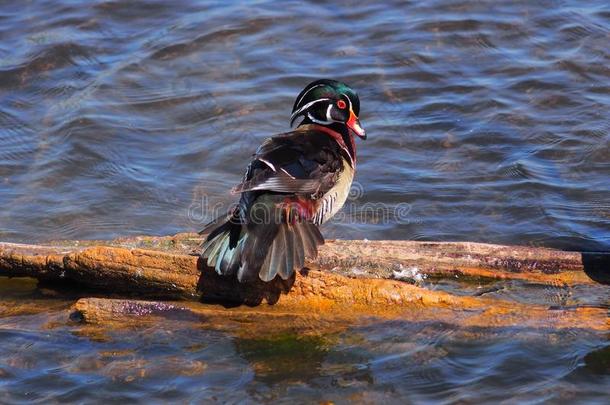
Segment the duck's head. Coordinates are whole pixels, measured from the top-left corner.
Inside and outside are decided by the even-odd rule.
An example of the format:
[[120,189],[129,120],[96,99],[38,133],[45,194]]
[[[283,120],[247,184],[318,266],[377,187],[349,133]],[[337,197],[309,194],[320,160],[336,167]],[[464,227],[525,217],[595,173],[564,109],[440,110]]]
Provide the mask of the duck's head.
[[310,124],[317,124],[340,130],[344,129],[359,136],[359,137],[366,140],[366,133],[360,124],[358,116],[360,111],[360,103],[357,93],[346,84],[338,81],[327,79],[322,79],[313,82],[306,86],[296,99],[292,112],[290,125],[292,126],[299,117],[304,117],[299,125]]

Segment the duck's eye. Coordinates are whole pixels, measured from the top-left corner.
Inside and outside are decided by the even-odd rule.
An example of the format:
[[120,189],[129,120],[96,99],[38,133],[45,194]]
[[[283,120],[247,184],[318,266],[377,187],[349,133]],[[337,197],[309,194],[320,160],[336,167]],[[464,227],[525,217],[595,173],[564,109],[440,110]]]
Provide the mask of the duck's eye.
[[338,103],[336,104],[339,109],[345,109],[347,105],[346,104],[344,100],[340,100],[336,102]]

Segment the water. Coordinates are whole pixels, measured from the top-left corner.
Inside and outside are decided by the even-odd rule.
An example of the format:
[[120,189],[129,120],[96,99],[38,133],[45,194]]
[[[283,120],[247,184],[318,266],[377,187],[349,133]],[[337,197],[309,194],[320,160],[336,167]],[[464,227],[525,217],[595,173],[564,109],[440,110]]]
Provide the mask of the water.
[[[166,234],[199,229],[211,214],[234,201],[228,189],[239,181],[251,153],[266,136],[286,131],[293,99],[307,82],[323,76],[343,80],[359,91],[362,106],[361,119],[370,139],[359,143],[358,183],[341,217],[324,227],[326,237],[384,239],[465,240],[583,250],[610,250],[610,80],[610,9],[605,1],[520,2],[438,1],[375,4],[357,1],[300,3],[203,4],[193,1],[86,2],[61,0],[52,2],[1,2],[0,20],[0,240],[38,242],[61,239],[92,239],[141,234]],[[33,285],[0,281],[0,308],[35,301],[29,313],[0,313],[0,401],[60,399],[167,400],[280,400],[393,401],[405,396],[416,402],[431,400],[475,402],[508,396],[527,401],[588,399],[603,402],[609,382],[607,336],[586,331],[468,330],[440,325],[399,323],[354,327],[340,334],[310,338],[283,336],[282,350],[271,350],[277,342],[242,338],[188,324],[157,324],[149,330],[106,331],[103,339],[66,324],[64,314],[71,301],[65,297],[47,296]]]

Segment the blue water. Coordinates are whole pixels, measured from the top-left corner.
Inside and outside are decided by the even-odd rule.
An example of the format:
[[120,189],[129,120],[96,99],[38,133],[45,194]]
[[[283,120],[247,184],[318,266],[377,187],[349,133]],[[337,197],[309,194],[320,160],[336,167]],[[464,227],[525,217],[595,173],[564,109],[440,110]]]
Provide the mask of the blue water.
[[[286,131],[294,97],[312,79],[328,77],[346,81],[361,94],[361,120],[370,138],[358,144],[357,185],[342,214],[322,229],[327,238],[453,240],[543,246],[575,250],[610,250],[610,52],[610,6],[604,1],[499,2],[495,1],[357,2],[258,2],[250,4],[185,1],[78,1],[0,2],[0,241],[41,242],[60,239],[98,239],[137,234],[165,234],[198,230],[213,214],[235,200],[228,190],[239,181],[251,154],[266,136]],[[563,332],[518,330],[461,331],[435,325],[391,324],[360,328],[317,342],[305,342],[309,350],[277,354],[236,337],[179,325],[176,339],[167,325],[110,336],[100,342],[65,325],[62,311],[71,301],[57,298],[50,316],[43,300],[35,313],[0,317],[0,401],[115,399],[236,401],[246,396],[255,401],[396,401],[408,397],[415,401],[477,402],[509,396],[524,401],[587,399],[605,403],[609,383],[607,337],[588,331]],[[12,296],[15,285],[0,281],[6,292],[0,307],[27,303],[40,294],[34,285],[21,296]],[[176,364],[203,362],[208,367],[185,376]],[[139,360],[151,373],[126,381]],[[287,362],[293,366],[280,374],[272,369]],[[298,336],[290,347],[301,347]]]

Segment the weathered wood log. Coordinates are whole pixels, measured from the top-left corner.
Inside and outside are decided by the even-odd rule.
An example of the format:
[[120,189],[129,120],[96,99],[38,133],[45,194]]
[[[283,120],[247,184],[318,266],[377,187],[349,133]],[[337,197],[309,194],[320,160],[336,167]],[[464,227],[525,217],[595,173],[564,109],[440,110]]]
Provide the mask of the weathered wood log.
[[550,311],[542,307],[477,297],[460,296],[423,288],[390,278],[403,275],[405,269],[412,269],[415,274],[426,274],[438,277],[448,276],[522,279],[531,282],[558,285],[595,283],[584,273],[587,269],[581,254],[544,249],[468,243],[399,242],[389,241],[330,241],[321,249],[319,260],[292,280],[269,283],[239,284],[232,278],[220,277],[192,253],[201,240],[196,234],[182,234],[172,237],[138,237],[105,242],[60,242],[47,246],[0,243],[0,276],[24,276],[57,283],[71,282],[99,291],[139,297],[201,300],[209,302],[219,301],[255,305],[265,302],[276,304],[275,312],[284,307],[292,313],[352,313],[380,316],[402,316],[407,309],[411,315],[427,313],[428,319],[460,319],[455,310],[481,314],[481,318],[468,317],[474,326],[488,324],[512,322],[525,323],[528,318],[548,324],[550,318],[562,318],[553,325],[580,325],[596,329],[607,327],[607,317],[604,308],[578,308],[571,311]]
[[114,329],[125,327],[141,326],[160,321],[170,321],[193,322],[204,328],[226,331],[236,335],[253,336],[274,335],[286,333],[312,334],[331,333],[342,330],[357,318],[357,314],[338,316],[326,313],[322,314],[311,312],[307,313],[269,306],[224,308],[220,306],[186,301],[152,301],[99,298],[81,298],[73,306],[69,319],[85,325],[102,325],[106,330],[109,326]]
[[[321,247],[319,259],[309,267],[325,270],[352,277],[377,278],[392,278],[405,269],[411,269],[418,274],[436,277],[457,276],[476,278],[516,279],[545,284],[586,284],[609,281],[610,254],[586,254],[539,248],[505,246],[467,242],[351,241],[334,240]],[[0,275],[13,276],[27,276],[49,280],[69,279],[97,288],[105,286],[116,288],[114,278],[133,278],[132,282],[139,281],[141,292],[148,290],[192,294],[192,276],[200,274],[196,265],[197,257],[189,256],[202,240],[197,234],[180,234],[170,237],[138,237],[106,241],[62,242],[47,246],[0,243]]]
[[327,304],[331,307],[309,306],[312,300],[301,297],[300,306],[293,302],[272,307],[262,306],[251,308],[226,308],[184,301],[178,302],[167,302],[98,298],[84,298],[77,301],[73,307],[72,320],[94,324],[132,325],[162,318],[185,319],[204,323],[211,328],[238,331],[246,324],[245,333],[267,334],[289,329],[303,333],[315,333],[343,329],[353,321],[363,322],[362,314],[368,315],[364,322],[388,319],[398,319],[416,322],[428,321],[441,322],[462,327],[519,327],[565,329],[576,328],[604,331],[610,330],[610,320],[601,308],[580,308],[568,310],[551,310],[539,305],[528,305],[488,299],[473,299],[466,297],[454,297],[441,305],[417,304],[412,301],[410,307],[402,305],[381,310],[377,307],[367,308],[340,307],[333,302]]
[[597,258],[596,264],[604,260],[610,269],[610,255],[585,255],[585,260],[582,253],[561,251],[552,249],[464,242],[362,241],[345,241],[337,240],[322,247],[318,265],[325,267],[336,266],[340,268],[356,267],[384,278],[390,277],[397,268],[416,268],[422,273],[432,276],[465,276],[477,278],[515,279],[547,284],[565,283],[570,284],[589,284],[594,282],[589,274],[594,268],[587,268],[587,258]]

